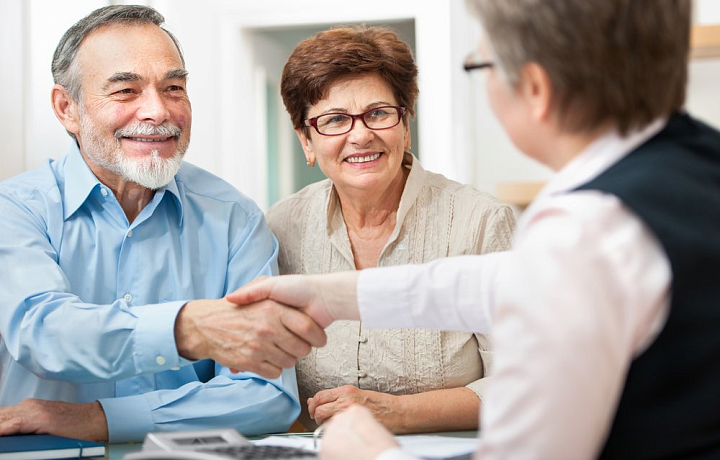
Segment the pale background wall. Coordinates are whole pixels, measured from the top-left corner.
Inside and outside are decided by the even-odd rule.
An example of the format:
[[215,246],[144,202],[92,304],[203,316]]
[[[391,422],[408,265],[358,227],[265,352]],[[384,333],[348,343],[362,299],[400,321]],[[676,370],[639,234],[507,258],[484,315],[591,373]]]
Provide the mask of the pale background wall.
[[[369,0],[339,3],[327,0],[149,0],[132,2],[100,0],[0,0],[0,181],[66,153],[72,143],[51,111],[49,97],[52,80],[49,68],[54,48],[65,29],[93,9],[107,4],[146,3],[164,13],[169,28],[183,45],[190,74],[189,89],[194,111],[193,136],[187,159],[231,182],[265,208],[271,200],[292,192],[303,163],[287,117],[276,93],[281,66],[296,41],[329,25],[361,22],[385,24],[395,27],[414,47],[420,72],[420,95],[414,147],[427,168],[494,194],[499,182],[548,179],[550,172],[516,152],[491,114],[485,98],[483,76],[467,76],[460,66],[477,41],[478,28],[465,10],[463,0],[435,0],[430,2],[410,0]],[[720,126],[720,59],[692,61],[687,109],[715,126]],[[702,24],[720,23],[720,2],[716,0],[696,0],[695,21]],[[453,114],[442,119],[437,114]]]

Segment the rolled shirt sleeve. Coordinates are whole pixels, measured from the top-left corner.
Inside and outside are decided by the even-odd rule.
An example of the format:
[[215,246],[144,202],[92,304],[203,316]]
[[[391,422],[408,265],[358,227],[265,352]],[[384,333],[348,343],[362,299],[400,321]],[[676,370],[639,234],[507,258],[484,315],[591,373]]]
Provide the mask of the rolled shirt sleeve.
[[234,428],[245,435],[252,435],[286,431],[300,413],[294,368],[284,369],[280,378],[268,380],[251,373],[232,374],[226,369],[206,383],[190,382],[177,389],[159,390],[137,395],[99,400],[105,412],[110,436],[110,442],[126,442],[141,439],[146,433],[156,431],[195,430],[201,428]]

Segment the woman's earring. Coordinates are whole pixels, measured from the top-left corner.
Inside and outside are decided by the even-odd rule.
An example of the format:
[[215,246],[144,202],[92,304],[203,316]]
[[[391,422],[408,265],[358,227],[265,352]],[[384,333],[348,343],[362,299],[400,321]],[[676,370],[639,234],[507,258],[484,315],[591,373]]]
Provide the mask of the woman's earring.
[[316,162],[314,161],[316,160],[311,160],[313,161],[307,161],[306,163],[309,168],[311,168],[315,167]]

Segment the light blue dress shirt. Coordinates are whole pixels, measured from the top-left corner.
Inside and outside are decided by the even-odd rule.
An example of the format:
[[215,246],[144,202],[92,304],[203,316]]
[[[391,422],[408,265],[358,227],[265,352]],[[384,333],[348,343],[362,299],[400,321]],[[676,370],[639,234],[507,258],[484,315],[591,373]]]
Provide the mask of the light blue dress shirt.
[[107,417],[111,443],[142,439],[149,431],[233,427],[248,435],[286,430],[300,413],[294,369],[286,369],[279,379],[268,380],[251,373],[235,374],[211,361],[189,362],[178,355],[174,339],[174,321],[179,310],[188,300],[220,297],[262,275],[276,275],[277,242],[267,227],[262,213],[251,200],[220,179],[185,162],[173,181],[157,192],[131,225],[111,190],[97,180],[75,147],[66,157],[0,183],[0,405],[11,405],[30,397],[75,402],[100,401]]

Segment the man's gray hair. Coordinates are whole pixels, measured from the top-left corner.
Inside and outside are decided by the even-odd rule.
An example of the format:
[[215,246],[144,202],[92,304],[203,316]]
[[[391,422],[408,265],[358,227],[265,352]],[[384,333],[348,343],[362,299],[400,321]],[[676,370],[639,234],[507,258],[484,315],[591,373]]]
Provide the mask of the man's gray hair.
[[77,102],[80,100],[81,80],[78,67],[74,62],[81,43],[90,33],[103,26],[118,24],[154,24],[164,30],[173,41],[178,51],[184,68],[185,63],[181,47],[175,36],[167,30],[163,28],[164,18],[160,13],[151,7],[139,5],[114,5],[100,8],[94,11],[68,29],[59,42],[54,53],[51,68],[54,82],[64,87],[68,92],[73,100]]
[[562,127],[569,131],[591,131],[602,123],[610,121],[616,124],[621,133],[644,126],[656,118],[669,115],[684,106],[690,29],[690,0],[466,0],[469,8],[479,16],[501,75],[514,87],[518,85],[524,64],[535,62],[548,73],[555,98],[556,111]]

